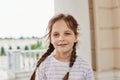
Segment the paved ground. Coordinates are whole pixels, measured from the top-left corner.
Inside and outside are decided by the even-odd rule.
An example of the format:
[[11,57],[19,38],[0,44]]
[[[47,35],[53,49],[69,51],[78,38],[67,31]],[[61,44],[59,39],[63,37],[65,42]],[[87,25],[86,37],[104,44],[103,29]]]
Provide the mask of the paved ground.
[[6,56],[2,56],[2,58],[0,55],[0,80],[29,80],[28,77],[20,78],[14,78],[8,74],[6,70],[7,70],[7,63],[8,65],[7,61],[7,57]]
[[8,75],[6,71],[7,65],[7,57],[5,56],[0,56],[0,80],[12,80],[12,78]]
[[5,70],[1,69],[0,70],[0,80],[13,80],[13,78],[9,76]]

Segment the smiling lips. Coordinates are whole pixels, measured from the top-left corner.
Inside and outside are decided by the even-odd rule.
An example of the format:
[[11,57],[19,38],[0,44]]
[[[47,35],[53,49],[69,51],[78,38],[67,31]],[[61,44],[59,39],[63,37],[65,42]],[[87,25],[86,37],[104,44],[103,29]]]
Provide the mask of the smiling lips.
[[68,44],[59,44],[57,45],[63,47],[67,45]]

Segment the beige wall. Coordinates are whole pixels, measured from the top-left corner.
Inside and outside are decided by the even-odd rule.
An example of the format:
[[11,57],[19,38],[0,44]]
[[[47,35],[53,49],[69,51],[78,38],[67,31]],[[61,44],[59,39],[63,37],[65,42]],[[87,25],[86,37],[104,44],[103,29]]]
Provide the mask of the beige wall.
[[113,4],[113,10],[112,8],[113,14],[112,12],[113,16],[113,17],[114,22],[113,20],[114,29],[113,27],[114,35],[114,48],[115,52],[114,56],[115,60],[114,63],[115,61],[115,69],[119,69],[120,71],[120,0],[113,0],[111,1],[115,4]]
[[[89,6],[90,14],[90,21],[91,29],[91,33],[92,53],[93,68],[95,69],[97,74],[102,73],[100,74],[101,76],[104,72],[109,74],[104,74],[105,77],[105,75],[110,78],[109,79],[107,78],[104,80],[112,80],[112,78],[115,79],[114,76],[114,71],[120,72],[120,0],[91,0],[89,1],[90,7]],[[120,80],[120,76],[119,74],[119,78]],[[113,77],[110,76],[112,75]],[[117,78],[116,80],[118,80]],[[116,77],[116,74],[115,75]]]

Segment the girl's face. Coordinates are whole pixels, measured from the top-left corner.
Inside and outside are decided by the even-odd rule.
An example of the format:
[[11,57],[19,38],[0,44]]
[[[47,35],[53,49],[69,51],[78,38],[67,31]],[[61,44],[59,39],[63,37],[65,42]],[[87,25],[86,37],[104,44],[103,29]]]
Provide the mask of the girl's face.
[[77,43],[77,37],[74,33],[67,25],[64,20],[59,20],[57,21],[56,21],[52,27],[52,30],[50,38],[51,38],[51,42],[53,45],[55,49],[58,53],[67,53],[73,50],[73,46],[76,41]]

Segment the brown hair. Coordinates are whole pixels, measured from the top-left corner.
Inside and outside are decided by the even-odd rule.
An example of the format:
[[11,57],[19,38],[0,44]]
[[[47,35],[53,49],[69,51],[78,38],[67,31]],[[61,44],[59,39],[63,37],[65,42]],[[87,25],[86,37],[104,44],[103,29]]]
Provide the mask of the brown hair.
[[[62,14],[58,14],[60,15],[57,15],[52,18],[51,19],[48,24],[48,31],[49,29],[48,36],[49,40],[51,35],[52,29],[52,27],[56,21],[61,20],[61,19],[65,21],[69,28],[73,31],[76,36],[78,35],[77,28],[78,28],[78,24],[76,20],[75,21],[74,17],[68,14],[69,15]],[[39,67],[40,64],[54,51],[54,47],[50,42],[48,50],[43,54],[43,56],[39,59],[37,63],[36,68],[33,73],[30,79],[31,80],[35,80],[35,75],[37,67]],[[71,54],[70,62],[69,66],[71,69],[75,61],[77,56],[76,55],[76,47],[77,41],[75,44],[74,42],[73,50]],[[65,76],[64,75],[63,80],[68,80],[69,76],[69,73],[71,72],[67,72]]]

